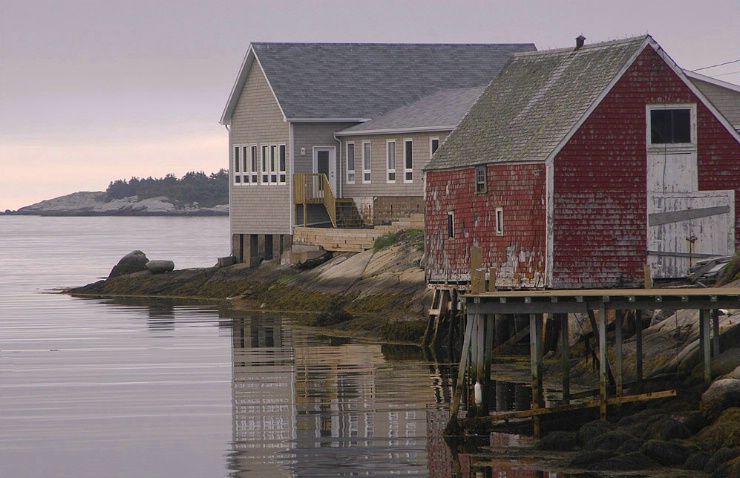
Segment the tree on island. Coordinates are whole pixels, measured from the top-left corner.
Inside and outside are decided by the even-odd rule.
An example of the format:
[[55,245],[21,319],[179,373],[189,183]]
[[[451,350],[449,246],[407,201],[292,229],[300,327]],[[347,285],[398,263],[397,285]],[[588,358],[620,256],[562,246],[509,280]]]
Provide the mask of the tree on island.
[[193,171],[187,173],[179,179],[171,173],[162,178],[141,178],[133,177],[129,180],[120,180],[112,181],[106,190],[106,201],[135,196],[140,200],[163,196],[169,198],[174,204],[185,205],[196,205],[200,207],[213,207],[219,205],[228,204],[229,178],[228,170],[222,168],[219,172],[207,175],[202,171],[197,172]]

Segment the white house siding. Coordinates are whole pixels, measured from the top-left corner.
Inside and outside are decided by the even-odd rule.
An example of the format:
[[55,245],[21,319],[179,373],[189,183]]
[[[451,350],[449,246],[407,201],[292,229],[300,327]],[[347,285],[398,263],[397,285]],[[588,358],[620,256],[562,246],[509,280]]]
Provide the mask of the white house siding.
[[[342,137],[342,158],[341,162],[343,197],[361,198],[366,197],[423,197],[424,186],[423,181],[423,169],[431,158],[430,138],[438,138],[441,144],[448,135],[450,131],[429,133],[391,134],[352,136]],[[392,183],[387,182],[386,145],[388,140],[396,140],[396,180]],[[410,138],[413,142],[413,179],[411,183],[404,182],[404,142]],[[347,184],[345,151],[348,142],[355,142],[355,184]],[[370,140],[371,146],[371,180],[369,184],[362,182],[362,143]]]
[[259,65],[256,61],[252,67],[232,116],[229,143],[230,171],[232,167],[231,157],[234,144],[285,144],[287,149],[287,185],[234,185],[231,177],[230,212],[232,234],[291,234],[290,217],[291,209],[290,190],[291,184],[290,175],[289,125],[286,121]]

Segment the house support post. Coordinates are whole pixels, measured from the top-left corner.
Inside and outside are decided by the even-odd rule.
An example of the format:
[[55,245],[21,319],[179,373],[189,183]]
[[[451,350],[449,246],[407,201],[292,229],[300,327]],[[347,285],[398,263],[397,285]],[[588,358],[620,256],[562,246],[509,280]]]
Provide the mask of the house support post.
[[[531,379],[532,391],[532,398],[531,407],[533,411],[543,407],[542,378],[542,316],[538,314],[529,314],[530,328]],[[541,435],[541,425],[539,415],[533,415],[533,422],[534,434],[538,439]]]
[[623,319],[622,311],[616,311],[615,324],[615,366],[616,396],[620,398],[623,394],[623,362],[622,345],[623,333],[622,329]]
[[602,300],[599,307],[598,335],[599,347],[599,366],[600,398],[600,420],[607,420],[607,407],[608,393],[607,385],[608,381],[607,366],[607,336],[606,307]]
[[494,336],[494,315],[485,315],[484,318],[485,329],[484,356],[484,369],[483,382],[481,382],[483,393],[484,404],[488,403],[490,398],[494,393],[491,380],[492,366],[492,360]]
[[716,357],[721,353],[720,346],[720,341],[719,318],[719,312],[716,308],[711,311],[712,329],[712,356]]
[[568,314],[557,314],[554,319],[560,321],[561,360],[562,372],[562,402],[567,405],[570,401],[570,388],[569,345]]
[[643,356],[642,325],[641,310],[633,310],[635,327],[636,357],[636,379],[638,392],[642,394],[643,388]]
[[699,314],[700,330],[700,348],[703,356],[704,372],[704,376],[705,382],[710,383],[711,381],[711,358],[710,335],[709,310],[701,309]]

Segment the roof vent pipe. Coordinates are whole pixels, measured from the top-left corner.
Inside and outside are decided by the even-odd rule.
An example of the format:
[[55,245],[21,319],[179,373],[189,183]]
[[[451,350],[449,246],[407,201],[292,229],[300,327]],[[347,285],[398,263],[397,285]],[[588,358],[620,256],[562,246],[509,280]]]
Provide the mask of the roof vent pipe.
[[579,35],[576,39],[576,46],[575,50],[577,50],[581,49],[584,45],[584,44],[586,37],[582,36],[584,35]]

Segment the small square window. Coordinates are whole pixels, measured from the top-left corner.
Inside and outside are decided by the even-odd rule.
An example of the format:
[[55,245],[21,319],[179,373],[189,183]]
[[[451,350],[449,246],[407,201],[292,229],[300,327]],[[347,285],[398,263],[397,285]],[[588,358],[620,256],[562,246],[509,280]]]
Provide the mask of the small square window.
[[691,143],[691,126],[690,119],[691,117],[689,108],[683,109],[654,109],[650,111],[651,131],[651,144],[664,144]]

